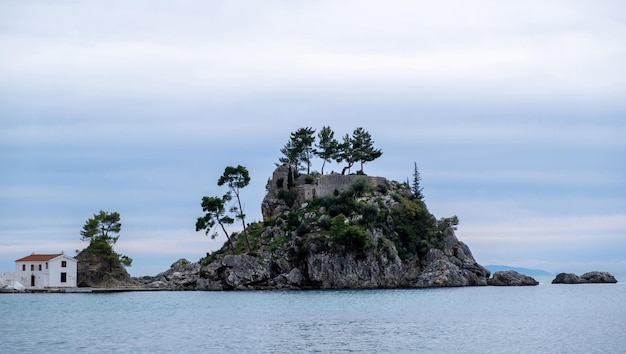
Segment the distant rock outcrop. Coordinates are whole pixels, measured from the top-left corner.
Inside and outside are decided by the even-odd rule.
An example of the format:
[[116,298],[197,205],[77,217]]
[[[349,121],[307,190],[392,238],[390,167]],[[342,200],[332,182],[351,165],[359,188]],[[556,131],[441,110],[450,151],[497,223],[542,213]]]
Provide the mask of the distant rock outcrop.
[[570,273],[562,273],[558,274],[551,284],[575,284],[598,283],[617,283],[616,278],[608,272],[592,271],[593,272],[588,272],[580,276]]
[[501,271],[495,272],[491,278],[487,280],[488,285],[499,286],[534,286],[539,284],[535,279],[529,276],[520,274],[512,269],[507,271]]
[[83,250],[75,257],[77,261],[77,286],[82,287],[107,288],[120,288],[135,287],[138,285],[128,273],[122,264],[116,259],[106,259],[100,254],[92,252],[90,246]]

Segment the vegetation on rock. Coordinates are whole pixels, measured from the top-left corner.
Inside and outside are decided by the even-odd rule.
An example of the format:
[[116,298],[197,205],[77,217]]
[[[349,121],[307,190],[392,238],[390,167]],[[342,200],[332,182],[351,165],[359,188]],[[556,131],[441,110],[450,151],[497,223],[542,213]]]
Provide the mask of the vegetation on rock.
[[421,185],[421,177],[416,162],[414,162],[414,168],[413,181],[411,186],[411,190],[413,194],[413,197],[421,200],[425,199],[424,198],[423,192],[422,194],[423,189]]
[[291,133],[289,140],[280,151],[284,156],[279,159],[280,163],[291,166],[293,175],[296,176],[301,172],[306,171],[306,175],[311,174],[312,157],[317,156],[322,160],[321,173],[323,175],[325,163],[335,161],[338,163],[346,162],[346,166],[342,170],[342,174],[348,173],[355,163],[360,163],[360,168],[356,174],[364,174],[363,167],[365,163],[370,162],[378,158],[382,155],[382,150],[374,148],[374,142],[369,132],[360,127],[356,128],[351,135],[347,134],[343,136],[343,140],[340,142],[334,138],[334,131],[328,126],[324,126],[318,134],[319,140],[315,146],[315,130],[309,127],[301,128]]
[[[360,177],[347,189],[332,195],[311,199],[297,205],[297,187],[293,189],[293,200],[285,201],[289,207],[262,222],[253,223],[248,228],[249,241],[253,253],[274,252],[281,248],[280,254],[290,254],[290,260],[296,263],[311,249],[345,253],[361,254],[369,249],[384,248],[391,254],[399,256],[403,260],[424,256],[430,248],[443,249],[442,239],[447,228],[459,224],[456,216],[438,220],[429,212],[424,202],[420,199],[414,198],[408,185],[394,182],[372,188]],[[204,259],[204,263],[215,260],[234,250],[230,246],[222,248]],[[229,238],[234,242],[235,254],[247,251],[236,233]],[[284,194],[278,193],[278,198],[285,198]],[[288,189],[283,193],[290,193]]]
[[89,246],[78,253],[76,257],[78,262],[77,267],[77,285],[81,287],[132,287],[137,286],[124,267],[132,265],[132,259],[125,255],[119,254],[112,249],[119,239],[122,226],[119,213],[101,211],[86,221],[80,233],[82,241],[89,241]]
[[114,260],[126,266],[132,266],[132,259],[128,256],[116,253],[112,248],[118,240],[122,225],[120,222],[120,214],[116,212],[109,213],[101,210],[98,214],[94,214],[93,218],[88,219],[80,232],[82,241],[89,241],[89,252],[100,255],[109,262],[109,268],[112,269]]
[[234,223],[234,219],[226,214],[226,209],[225,205],[232,200],[232,196],[234,193],[237,204],[230,207],[229,212],[234,214],[237,219],[241,220],[243,229],[244,239],[248,253],[252,251],[248,238],[245,220],[245,214],[243,210],[240,191],[249,184],[250,180],[249,172],[246,167],[239,165],[237,167],[227,166],[224,171],[223,175],[218,179],[218,186],[222,186],[226,184],[229,188],[228,192],[223,197],[213,197],[203,196],[201,205],[205,215],[197,218],[196,225],[196,231],[205,230],[206,235],[210,234],[213,240],[218,234],[212,230],[217,223],[221,228],[228,240],[228,245],[232,252],[235,253],[231,238],[228,233],[225,226],[230,225]]
[[[292,133],[288,142],[281,150],[284,156],[266,185],[266,195],[261,206],[264,221],[245,224],[239,190],[249,184],[250,178],[244,166],[227,167],[218,185],[229,184],[229,192],[223,197],[203,197],[202,207],[205,215],[197,219],[196,231],[204,230],[208,234],[218,225],[229,240],[221,248],[207,255],[192,267],[181,270],[182,259],[168,271],[145,281],[148,287],[172,286],[177,289],[211,290],[292,288],[297,289],[326,288],[369,288],[486,285],[489,271],[475,262],[468,247],[453,235],[459,218],[455,216],[438,219],[431,214],[423,200],[419,172],[415,163],[413,184],[390,181],[382,177],[365,176],[363,165],[381,156],[382,152],[374,148],[371,136],[362,128],[358,128],[339,143],[330,127],[325,126],[318,134],[320,141],[315,145],[315,129],[303,127]],[[311,172],[311,156],[318,156],[322,161],[322,172],[327,161],[346,162],[341,174]],[[242,221],[243,231],[229,234],[225,226],[235,222],[226,210]],[[355,175],[344,173],[358,162],[360,168]]]

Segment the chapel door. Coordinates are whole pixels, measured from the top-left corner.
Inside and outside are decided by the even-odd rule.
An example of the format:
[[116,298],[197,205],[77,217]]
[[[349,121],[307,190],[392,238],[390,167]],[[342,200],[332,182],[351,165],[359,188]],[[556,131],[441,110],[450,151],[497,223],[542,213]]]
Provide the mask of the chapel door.
[[35,276],[33,275],[31,275],[31,287],[35,287]]

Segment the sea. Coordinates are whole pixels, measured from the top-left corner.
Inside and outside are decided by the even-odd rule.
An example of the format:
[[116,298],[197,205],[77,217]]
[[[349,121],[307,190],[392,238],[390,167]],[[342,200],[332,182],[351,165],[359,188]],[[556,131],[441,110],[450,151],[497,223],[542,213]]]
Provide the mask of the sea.
[[535,277],[541,285],[529,287],[482,287],[406,289],[281,291],[213,292],[133,292],[65,294],[0,294],[0,353],[608,353],[626,353],[626,277],[620,276],[617,284],[556,285],[550,283],[553,277]]

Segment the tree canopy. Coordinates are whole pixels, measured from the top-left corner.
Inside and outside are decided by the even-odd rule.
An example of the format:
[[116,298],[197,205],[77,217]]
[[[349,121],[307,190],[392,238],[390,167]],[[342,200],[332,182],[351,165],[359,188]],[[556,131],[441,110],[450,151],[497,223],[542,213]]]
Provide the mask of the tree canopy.
[[314,154],[323,160],[321,169],[321,173],[324,174],[324,169],[326,162],[330,162],[337,159],[339,156],[340,145],[338,141],[334,138],[334,132],[329,126],[325,126],[319,131],[318,136],[319,140],[315,147]]
[[422,192],[423,189],[420,184],[421,180],[421,177],[416,162],[414,162],[414,167],[413,182],[411,188],[412,193],[414,198],[421,200],[423,200],[424,196]]
[[323,175],[326,163],[334,161],[338,163],[346,162],[346,166],[342,170],[342,174],[349,172],[356,162],[360,163],[360,168],[358,173],[364,174],[363,168],[366,163],[374,160],[382,155],[382,150],[374,148],[374,143],[369,132],[360,127],[356,128],[351,135],[345,134],[341,142],[336,139],[334,131],[328,126],[324,126],[317,135],[319,141],[314,146],[315,138],[315,130],[309,127],[305,128],[301,128],[291,133],[290,138],[280,151],[284,155],[278,159],[282,163],[290,165],[295,174],[299,171],[306,171],[307,175],[311,173],[311,160],[312,156],[316,156],[322,160],[321,172]]
[[231,207],[230,211],[234,213],[236,218],[242,220],[243,233],[249,252],[251,250],[247,234],[247,230],[245,220],[245,216],[240,195],[240,190],[248,185],[251,180],[247,168],[239,164],[237,167],[227,166],[224,171],[223,175],[218,179],[218,187],[226,184],[229,188],[228,196],[232,193],[234,194],[237,201],[238,206]]
[[301,128],[291,133],[289,141],[286,144],[281,150],[285,157],[279,158],[280,162],[289,164],[297,171],[306,170],[308,175],[310,173],[311,161],[314,152],[313,145],[315,138],[314,134],[315,130],[309,127]]
[[100,255],[109,260],[109,266],[112,267],[112,261],[117,260],[126,266],[132,266],[132,260],[130,257],[116,253],[113,249],[113,247],[119,239],[122,225],[120,221],[120,214],[116,212],[109,213],[101,210],[98,214],[94,214],[93,218],[88,219],[80,232],[81,240],[85,241],[89,241],[90,251]]
[[[234,255],[234,250],[231,239],[226,229],[225,225],[230,225],[234,223],[234,219],[226,214],[225,203],[231,200],[230,194],[226,194],[221,198],[204,196],[201,203],[202,209],[205,213],[203,217],[198,217],[196,224],[196,231],[205,230],[205,234],[208,235],[213,229],[216,223],[219,225],[227,238],[231,250]],[[219,233],[215,232],[211,234],[211,238],[215,239]]]
[[[237,203],[229,208],[229,212],[234,214],[235,218],[241,220],[243,229],[243,233],[247,248],[251,253],[251,248],[248,238],[245,220],[245,215],[241,198],[241,189],[245,188],[251,181],[247,168],[239,164],[237,167],[227,166],[217,182],[218,186],[226,185],[229,189],[227,193],[222,197],[213,197],[203,196],[201,205],[205,215],[197,218],[196,225],[196,231],[205,230],[206,236],[210,233],[217,222],[225,234],[232,250],[234,249],[227,231],[225,225],[230,225],[234,223],[234,219],[226,214],[226,204],[231,201],[234,195]],[[218,233],[213,233],[210,237],[215,238]]]
[[354,130],[351,140],[353,155],[355,162],[360,162],[360,173],[364,174],[363,167],[365,163],[372,161],[376,159],[382,155],[382,151],[379,149],[375,149],[373,145],[374,143],[371,136],[369,132],[365,131],[362,127],[359,127]]

